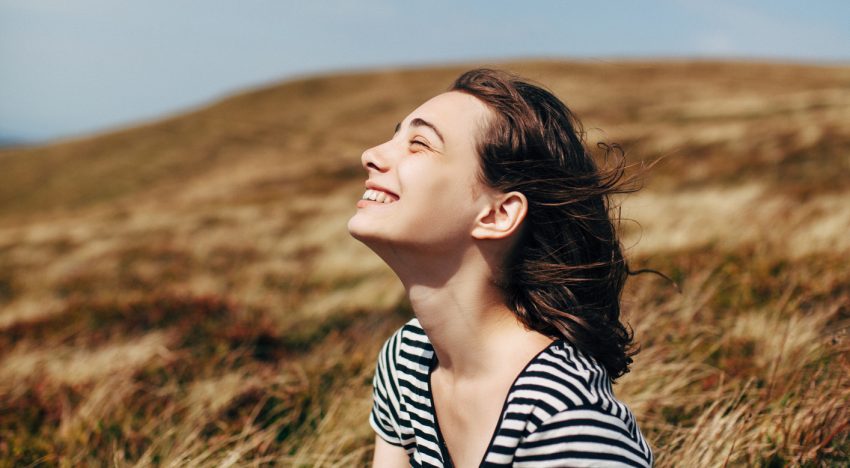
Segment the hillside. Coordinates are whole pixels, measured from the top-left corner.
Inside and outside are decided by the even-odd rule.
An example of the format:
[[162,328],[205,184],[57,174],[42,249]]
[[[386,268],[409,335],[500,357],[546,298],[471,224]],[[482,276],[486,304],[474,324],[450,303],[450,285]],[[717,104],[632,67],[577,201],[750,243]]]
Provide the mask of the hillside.
[[[40,462],[50,464],[257,464],[275,459],[291,465],[357,465],[368,459],[373,435],[367,423],[371,376],[378,347],[411,314],[396,278],[377,257],[349,237],[345,227],[364,185],[359,153],[389,137],[395,124],[420,103],[443,90],[469,65],[310,77],[236,95],[197,111],[133,128],[36,147],[0,149],[0,461],[0,466]],[[682,286],[682,293],[653,275],[630,278],[623,304],[642,348],[632,372],[616,385],[617,394],[633,408],[662,466],[834,463],[849,456],[850,391],[847,332],[850,308],[850,67],[728,62],[609,62],[583,61],[498,64],[547,85],[582,118],[590,145],[599,140],[621,143],[630,161],[654,163],[639,193],[622,199],[624,240],[633,269],[654,268],[669,274]]]

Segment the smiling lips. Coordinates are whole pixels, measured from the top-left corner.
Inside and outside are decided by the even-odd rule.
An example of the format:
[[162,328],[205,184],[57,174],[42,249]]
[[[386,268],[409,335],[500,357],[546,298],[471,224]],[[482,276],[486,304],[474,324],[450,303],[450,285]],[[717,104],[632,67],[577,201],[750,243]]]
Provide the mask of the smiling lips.
[[379,203],[388,204],[397,201],[398,197],[393,194],[384,191],[373,189],[367,189],[361,198],[363,200],[370,200],[375,201]]

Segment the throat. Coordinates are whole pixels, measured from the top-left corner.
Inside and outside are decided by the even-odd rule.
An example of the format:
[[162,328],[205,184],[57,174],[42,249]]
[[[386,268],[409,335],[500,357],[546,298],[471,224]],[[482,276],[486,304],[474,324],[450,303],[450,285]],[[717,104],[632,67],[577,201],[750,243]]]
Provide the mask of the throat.
[[453,385],[442,378],[446,376],[437,369],[432,368],[429,381],[431,405],[434,410],[434,427],[440,447],[441,453],[446,466],[478,466],[484,461],[494,439],[499,425],[511,384],[501,385],[490,383]]
[[512,350],[512,358],[501,358],[501,366],[496,366],[497,372],[478,373],[474,378],[458,376],[451,369],[441,366],[436,354],[432,358],[429,369],[428,392],[434,415],[435,431],[445,460],[451,460],[455,466],[479,466],[485,459],[493,444],[502,424],[511,393],[522,375],[549,349],[553,342],[550,338],[541,335],[532,340],[520,341]]

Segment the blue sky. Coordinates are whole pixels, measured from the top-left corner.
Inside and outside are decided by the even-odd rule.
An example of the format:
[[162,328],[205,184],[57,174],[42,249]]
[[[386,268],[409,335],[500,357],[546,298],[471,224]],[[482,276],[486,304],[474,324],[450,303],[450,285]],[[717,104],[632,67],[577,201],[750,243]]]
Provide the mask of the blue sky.
[[791,1],[675,0],[641,1],[497,0],[407,2],[398,0],[343,0],[311,1],[263,0],[222,1],[214,0],[0,0],[0,138],[40,141],[102,131],[149,120],[195,107],[244,89],[302,75],[329,71],[523,57],[579,58],[605,60],[654,57],[745,58],[850,64],[850,1]]

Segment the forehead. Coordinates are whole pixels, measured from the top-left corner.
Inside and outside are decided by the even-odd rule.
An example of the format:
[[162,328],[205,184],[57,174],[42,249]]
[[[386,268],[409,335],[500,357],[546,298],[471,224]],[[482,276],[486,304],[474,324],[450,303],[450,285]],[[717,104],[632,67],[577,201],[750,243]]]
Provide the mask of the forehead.
[[411,113],[407,118],[407,122],[415,118],[421,118],[435,125],[445,137],[447,145],[453,141],[466,140],[473,141],[478,131],[488,120],[490,112],[486,105],[478,99],[468,94],[454,91],[435,96],[424,103]]

